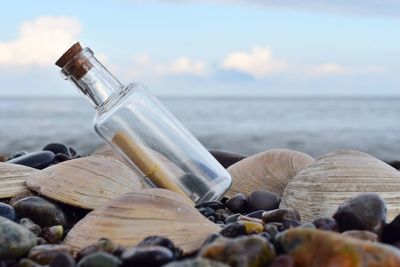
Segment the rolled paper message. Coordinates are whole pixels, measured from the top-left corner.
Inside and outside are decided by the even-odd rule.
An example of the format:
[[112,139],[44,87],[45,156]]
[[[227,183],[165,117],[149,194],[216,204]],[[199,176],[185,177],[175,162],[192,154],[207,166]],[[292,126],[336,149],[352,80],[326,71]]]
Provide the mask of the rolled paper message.
[[181,195],[193,206],[193,201],[185,193],[174,181],[174,175],[164,166],[162,164],[151,152],[147,151],[144,146],[136,142],[129,137],[123,132],[117,132],[112,139],[112,143],[119,147],[130,160],[144,173],[145,177],[149,179],[153,184],[160,188],[168,189],[177,193]]

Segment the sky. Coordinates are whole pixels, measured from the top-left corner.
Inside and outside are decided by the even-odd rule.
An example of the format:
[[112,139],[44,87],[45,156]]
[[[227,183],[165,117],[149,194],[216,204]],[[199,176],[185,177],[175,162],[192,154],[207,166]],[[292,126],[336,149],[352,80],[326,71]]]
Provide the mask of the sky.
[[54,63],[62,53],[77,41],[93,50],[100,61],[123,83],[137,82],[147,87],[156,95],[169,96],[394,96],[400,96],[400,0],[301,0],[187,0],[154,1],[124,0],[105,1],[51,0],[23,1],[14,0],[3,3],[0,13],[0,96],[79,96],[72,84],[63,79]]

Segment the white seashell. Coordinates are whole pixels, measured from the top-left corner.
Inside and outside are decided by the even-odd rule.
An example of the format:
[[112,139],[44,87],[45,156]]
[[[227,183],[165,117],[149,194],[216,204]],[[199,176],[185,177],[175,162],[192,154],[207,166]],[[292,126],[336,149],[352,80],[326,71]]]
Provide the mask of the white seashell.
[[250,156],[236,163],[228,168],[228,170],[232,177],[232,184],[227,194],[228,196],[232,196],[237,193],[241,193],[248,194],[257,190],[266,190],[281,195],[289,181],[302,169],[312,163],[314,159],[304,153],[283,149],[274,149]]
[[309,166],[300,171],[288,184],[283,194],[281,208],[294,207],[300,214],[303,221],[310,221],[318,217],[331,217],[339,206],[346,200],[362,192],[374,192],[379,194],[386,202],[388,211],[388,220],[390,220],[400,213],[400,173],[395,169],[383,162],[365,153],[352,150],[341,150],[321,157]]

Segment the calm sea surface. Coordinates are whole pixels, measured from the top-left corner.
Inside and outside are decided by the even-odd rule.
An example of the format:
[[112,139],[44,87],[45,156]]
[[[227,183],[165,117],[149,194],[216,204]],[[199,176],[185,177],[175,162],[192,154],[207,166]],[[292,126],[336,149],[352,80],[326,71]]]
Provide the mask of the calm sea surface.
[[[337,149],[350,148],[364,151],[384,160],[400,159],[400,98],[161,98],[161,100],[206,147],[224,149],[246,154],[251,154],[273,148],[287,148],[301,151],[316,157]],[[95,112],[83,98],[2,98],[0,102],[0,153],[7,154],[21,150],[32,151],[40,149],[49,142],[61,142],[72,146],[82,154],[88,153],[103,142],[95,134],[92,128],[92,120]]]

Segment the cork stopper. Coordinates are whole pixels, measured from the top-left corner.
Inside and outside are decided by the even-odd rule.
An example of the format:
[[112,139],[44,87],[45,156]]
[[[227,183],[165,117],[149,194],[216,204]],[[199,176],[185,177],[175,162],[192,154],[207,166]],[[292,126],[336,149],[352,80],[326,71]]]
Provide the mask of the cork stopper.
[[72,46],[57,60],[55,64],[61,68],[62,68],[65,73],[72,76],[77,80],[81,78],[94,66],[90,63],[88,58],[83,55],[77,57],[83,50],[79,42],[77,42]]

